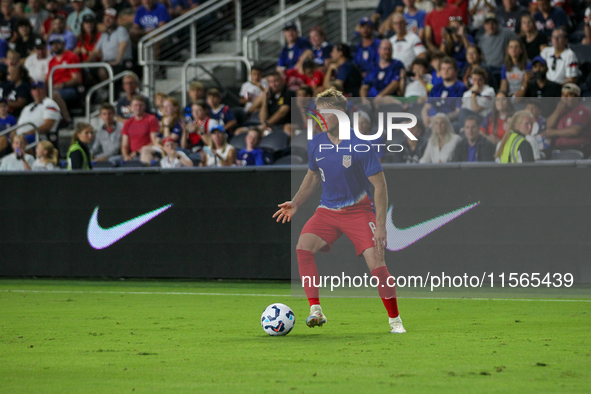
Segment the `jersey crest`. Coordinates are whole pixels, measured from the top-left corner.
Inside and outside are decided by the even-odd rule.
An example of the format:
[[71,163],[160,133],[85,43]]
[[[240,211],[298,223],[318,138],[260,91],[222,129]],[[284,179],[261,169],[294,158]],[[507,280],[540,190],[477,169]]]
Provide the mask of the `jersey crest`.
[[343,155],[343,159],[342,163],[345,168],[349,168],[351,165],[352,160],[351,159],[352,156],[350,155]]

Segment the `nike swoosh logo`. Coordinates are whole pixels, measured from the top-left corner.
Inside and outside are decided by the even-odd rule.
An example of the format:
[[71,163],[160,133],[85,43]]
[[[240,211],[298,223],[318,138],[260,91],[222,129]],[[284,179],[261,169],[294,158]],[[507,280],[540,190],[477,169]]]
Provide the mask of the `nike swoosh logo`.
[[316,160],[317,162],[323,160],[325,157],[321,158],[316,158]]
[[386,221],[387,239],[387,249],[391,251],[399,251],[409,246],[431,233],[473,208],[481,203],[477,202],[456,210],[418,224],[404,229],[399,229],[393,224],[392,215],[393,206],[388,210],[387,217],[390,219]]
[[90,245],[96,249],[103,249],[113,244],[137,229],[169,208],[174,204],[169,204],[162,207],[134,218],[122,223],[106,229],[102,228],[98,222],[98,218],[99,206],[96,207],[92,215],[88,226],[87,237]]

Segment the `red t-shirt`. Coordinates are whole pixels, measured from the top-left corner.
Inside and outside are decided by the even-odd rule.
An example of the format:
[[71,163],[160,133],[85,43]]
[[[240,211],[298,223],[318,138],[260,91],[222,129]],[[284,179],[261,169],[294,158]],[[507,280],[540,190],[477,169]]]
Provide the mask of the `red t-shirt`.
[[151,143],[150,133],[156,132],[156,133],[160,131],[159,123],[157,119],[154,115],[145,113],[143,119],[137,120],[134,115],[126,121],[120,134],[129,136],[129,142],[130,152],[135,152],[140,150],[143,146],[150,145]]
[[[502,139],[505,134],[508,124],[505,119],[498,117],[497,120],[497,132],[496,134],[499,139]],[[494,133],[492,116],[487,117],[481,126],[481,131],[488,135],[493,135]]]
[[[66,50],[62,55],[61,59],[57,61],[57,56],[54,56],[50,61],[48,67],[48,74],[47,78],[49,78],[51,71],[55,66],[63,64],[72,64],[81,63],[80,57],[71,51]],[[53,81],[54,85],[67,82],[72,78],[72,74],[82,72],[77,68],[72,69],[60,69],[56,70],[53,76]]]
[[440,46],[442,39],[442,29],[448,26],[449,22],[449,18],[452,16],[462,16],[461,11],[457,7],[448,5],[444,5],[444,8],[440,11],[435,9],[426,15],[425,22],[425,26],[430,26],[432,30],[432,34],[434,43],[438,47]]
[[313,88],[317,86],[322,84],[324,80],[324,74],[319,70],[315,71],[312,77],[310,77],[304,74],[301,74],[294,68],[286,71],[286,82],[289,89],[296,91],[301,85],[305,84]]
[[588,127],[591,122],[591,111],[584,104],[580,104],[560,118],[557,129],[560,130],[568,128],[575,125],[579,125],[583,127],[581,134],[577,137],[571,138],[560,137],[556,139],[555,144],[558,147],[580,145],[586,143],[591,142],[591,134]]
[[[46,19],[43,23],[43,25],[44,33],[47,34],[51,29],[52,22],[54,18],[50,16],[50,17]],[[67,19],[68,15],[66,12],[60,10],[59,12],[58,10],[58,14],[62,15],[63,17]]]
[[[83,48],[88,52],[85,54],[83,53],[81,57],[84,62],[88,60],[88,54],[94,50],[100,38],[101,34],[102,33],[98,32],[95,38],[93,43],[91,45],[91,35],[89,34],[84,34],[83,40],[78,40],[76,47],[77,48]],[[100,58],[99,60],[96,61],[100,61]]]
[[460,11],[460,15],[463,19],[464,26],[469,24],[468,14],[468,10],[469,0],[465,0],[462,4],[458,6],[457,3],[458,3],[462,0],[448,0],[448,4],[456,6],[459,10]]

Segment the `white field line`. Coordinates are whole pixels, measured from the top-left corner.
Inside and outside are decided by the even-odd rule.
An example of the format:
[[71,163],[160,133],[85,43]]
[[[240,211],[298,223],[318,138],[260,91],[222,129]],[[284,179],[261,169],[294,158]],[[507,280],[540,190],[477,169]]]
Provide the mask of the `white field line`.
[[[0,292],[7,293],[37,293],[60,294],[117,294],[121,295],[125,294],[134,295],[183,295],[206,296],[238,296],[261,297],[292,297],[291,294],[260,294],[238,293],[205,293],[183,292],[139,292],[129,291],[125,292],[121,291],[83,291],[67,290],[63,291],[49,290],[30,290],[26,289],[20,290],[4,290],[0,289]],[[484,298],[438,297],[400,297],[403,299],[411,299],[450,300],[496,301],[513,301],[536,302],[582,302],[591,303],[590,299],[550,299],[504,298]],[[348,297],[326,296],[322,298],[375,298],[373,297]],[[303,298],[303,296],[293,297],[296,298]]]

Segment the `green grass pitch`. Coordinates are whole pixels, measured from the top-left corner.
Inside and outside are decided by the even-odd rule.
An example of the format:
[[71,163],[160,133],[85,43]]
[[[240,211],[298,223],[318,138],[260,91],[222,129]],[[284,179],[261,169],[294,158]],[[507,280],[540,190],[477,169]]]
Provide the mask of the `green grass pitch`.
[[[557,301],[442,299],[400,299],[399,304],[407,334],[390,335],[385,311],[379,299],[323,299],[323,308],[330,322],[323,327],[310,329],[304,323],[309,311],[306,299],[291,298],[289,284],[261,282],[107,281],[23,280],[0,280],[0,393],[260,393],[293,392],[297,393],[436,392],[464,393],[487,392],[509,393],[546,392],[577,393],[591,391],[591,304],[589,300]],[[286,337],[269,337],[260,327],[260,316],[265,307],[276,301],[292,306],[296,316],[296,328]]]

